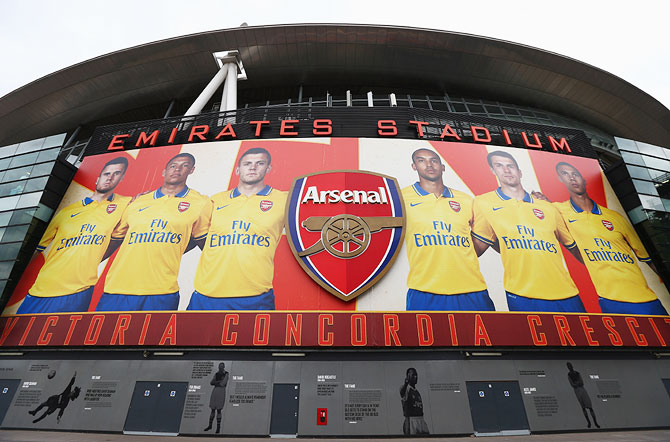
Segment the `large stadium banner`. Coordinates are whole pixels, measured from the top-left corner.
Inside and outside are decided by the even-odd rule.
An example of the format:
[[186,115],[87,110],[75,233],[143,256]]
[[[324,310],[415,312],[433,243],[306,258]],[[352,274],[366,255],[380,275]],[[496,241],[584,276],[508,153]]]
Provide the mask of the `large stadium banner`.
[[142,346],[351,347],[549,346],[664,347],[670,344],[670,297],[596,160],[572,155],[490,145],[420,140],[336,138],[226,141],[111,152],[85,158],[0,320],[1,346]]

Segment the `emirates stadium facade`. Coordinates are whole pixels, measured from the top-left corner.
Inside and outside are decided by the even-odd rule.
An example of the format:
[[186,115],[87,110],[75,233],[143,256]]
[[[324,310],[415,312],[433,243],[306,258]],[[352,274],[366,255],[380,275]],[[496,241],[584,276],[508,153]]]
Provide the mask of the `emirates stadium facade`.
[[0,98],[0,283],[3,311],[0,321],[0,427],[159,434],[311,436],[518,435],[540,432],[667,427],[670,417],[670,293],[670,109],[615,75],[567,57],[511,42],[443,31],[372,25],[304,24],[236,28],[178,37],[107,54],[50,74]]

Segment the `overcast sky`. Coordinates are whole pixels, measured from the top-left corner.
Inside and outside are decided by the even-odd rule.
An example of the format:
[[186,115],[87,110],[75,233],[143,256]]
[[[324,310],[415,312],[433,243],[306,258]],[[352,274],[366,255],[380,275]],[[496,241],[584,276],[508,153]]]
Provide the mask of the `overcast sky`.
[[160,0],[123,0],[107,1],[85,0],[0,0],[0,37],[3,68],[0,75],[0,96],[52,72],[103,54],[149,42],[199,32],[236,27],[245,21],[250,25],[302,23],[347,23],[400,25],[468,33],[516,42],[555,52],[590,64],[615,74],[643,90],[670,108],[670,22],[670,2],[649,0],[627,1],[574,0],[550,1],[493,0],[453,1],[448,0],[418,1],[315,0],[309,1],[254,0],[250,1]]

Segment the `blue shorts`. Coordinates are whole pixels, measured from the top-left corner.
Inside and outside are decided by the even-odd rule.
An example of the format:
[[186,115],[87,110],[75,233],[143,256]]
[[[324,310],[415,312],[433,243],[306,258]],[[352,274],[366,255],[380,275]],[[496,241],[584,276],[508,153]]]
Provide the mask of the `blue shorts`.
[[667,316],[668,314],[666,310],[658,299],[652,301],[640,303],[624,302],[611,300],[599,297],[599,304],[603,313],[631,314],[642,315],[663,315]]
[[575,313],[586,313],[585,308],[578,294],[565,299],[555,300],[547,300],[523,297],[509,292],[506,292],[509,311],[542,312],[553,312],[560,313],[564,312]]
[[490,298],[487,290],[460,294],[449,295],[435,294],[421,291],[410,288],[407,293],[406,308],[407,311],[495,311],[495,306]]
[[179,305],[179,292],[161,295],[130,295],[103,293],[96,308],[96,311],[150,311],[173,310],[177,310]]
[[17,310],[17,314],[48,313],[87,312],[92,298],[93,290],[93,286],[73,294],[53,297],[38,297],[27,294],[22,303]]
[[244,297],[219,298],[209,297],[198,292],[194,291],[191,297],[187,310],[275,310],[275,301],[273,289],[262,294],[254,296]]

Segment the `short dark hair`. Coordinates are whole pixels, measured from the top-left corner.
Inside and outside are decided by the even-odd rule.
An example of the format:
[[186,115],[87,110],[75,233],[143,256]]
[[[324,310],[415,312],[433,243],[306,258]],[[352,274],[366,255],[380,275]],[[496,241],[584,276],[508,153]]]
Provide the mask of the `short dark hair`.
[[268,160],[268,164],[271,164],[271,155],[267,149],[260,147],[255,147],[249,149],[243,153],[240,157],[238,161],[238,167],[240,166],[243,158],[248,155],[255,154],[264,154],[266,155]]
[[569,163],[564,161],[560,161],[562,162],[557,163],[555,167],[557,174],[559,173],[559,167],[563,166],[567,166],[572,168],[581,176],[582,176],[581,173],[576,167]]
[[506,152],[497,150],[499,151],[494,151],[489,153],[487,156],[487,161],[490,167],[492,167],[492,161],[491,157],[498,156],[510,159],[513,161],[517,169],[519,169],[519,166],[515,158],[510,154]]
[[426,148],[419,148],[412,153],[412,163],[413,161],[414,163],[416,154],[421,151],[426,151],[431,153],[435,155],[440,161],[441,163],[441,159],[439,155],[435,152],[430,149]]
[[415,368],[411,367],[407,369],[406,374],[407,376],[412,371],[418,374],[417,370]]
[[168,162],[167,162],[165,167],[167,168],[170,163],[176,159],[180,157],[182,157],[190,159],[193,164],[194,167],[196,162],[196,161],[194,156],[192,154],[183,152],[185,153],[180,153],[171,158]]
[[127,158],[126,158],[122,156],[111,159],[107,162],[103,167],[100,172],[101,175],[103,170],[107,167],[111,165],[117,164],[121,164],[124,168],[122,173],[125,173],[128,167],[128,162]]

